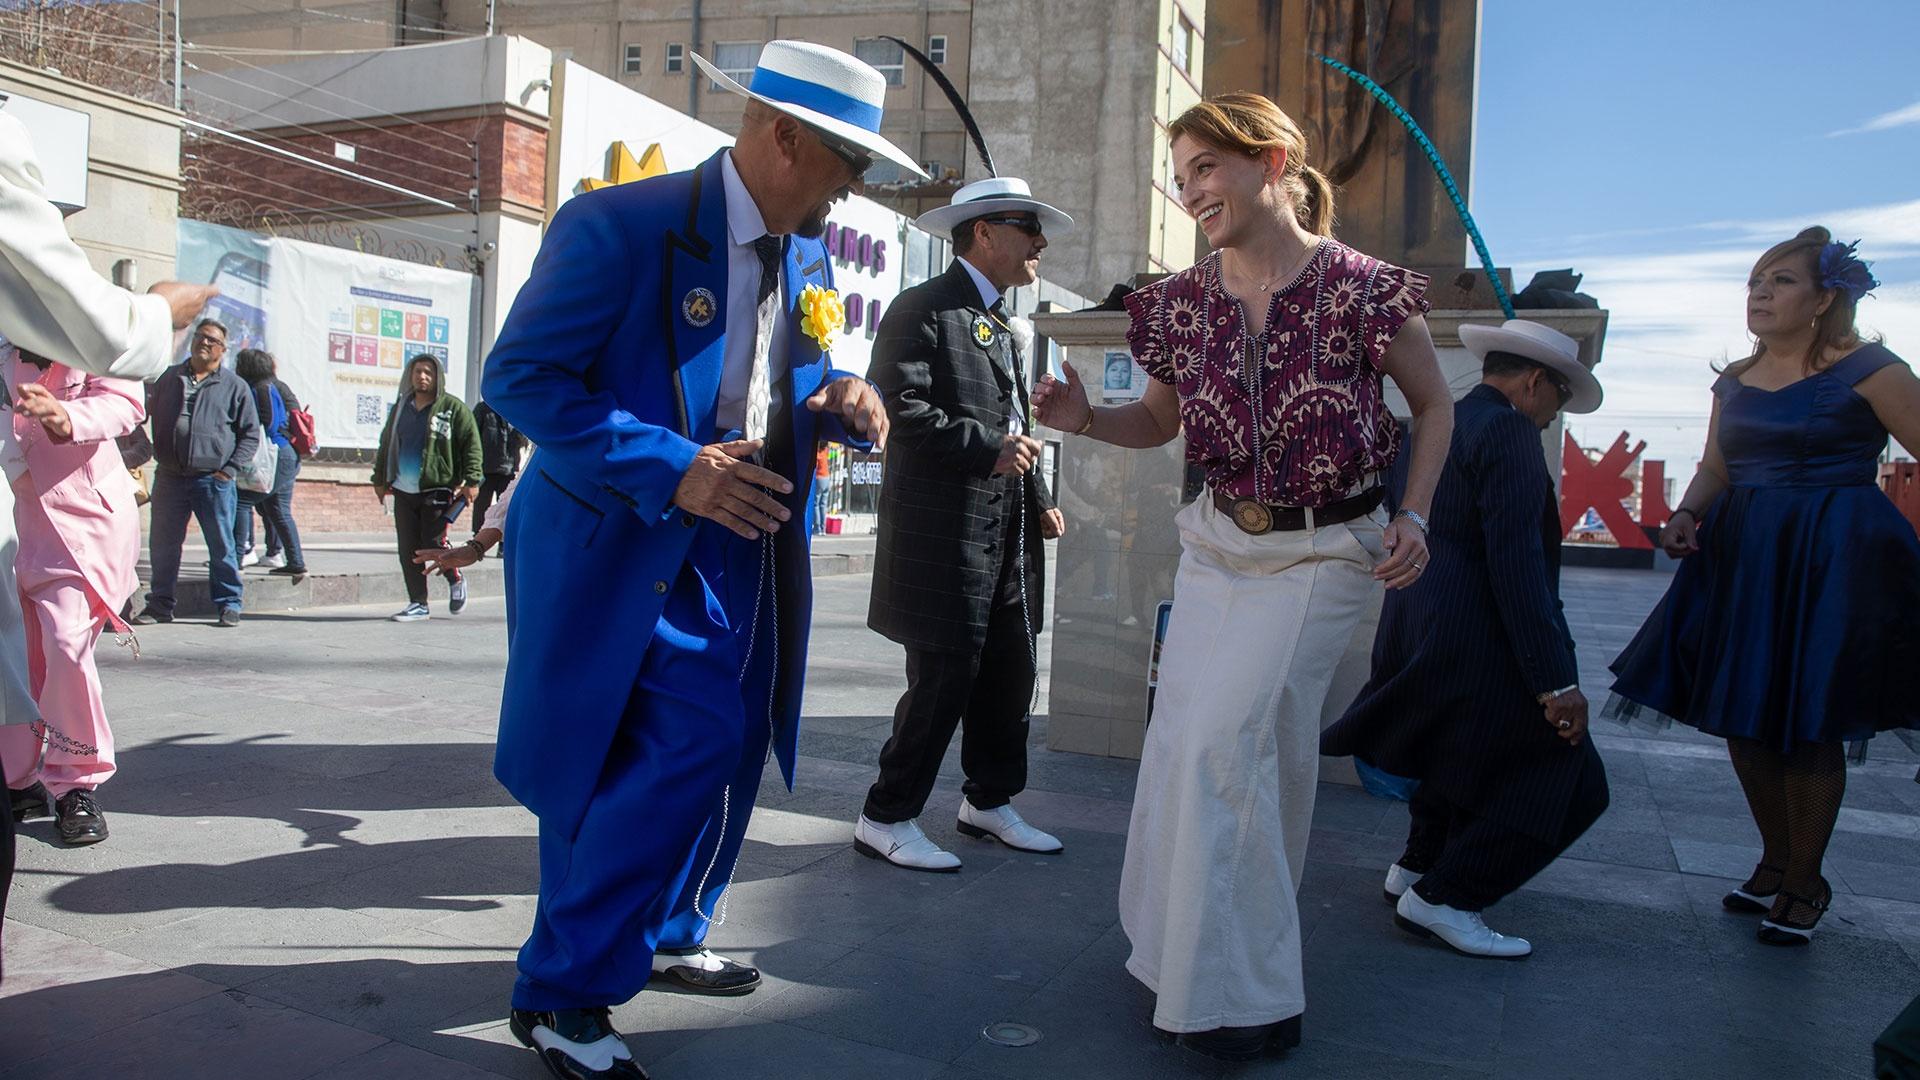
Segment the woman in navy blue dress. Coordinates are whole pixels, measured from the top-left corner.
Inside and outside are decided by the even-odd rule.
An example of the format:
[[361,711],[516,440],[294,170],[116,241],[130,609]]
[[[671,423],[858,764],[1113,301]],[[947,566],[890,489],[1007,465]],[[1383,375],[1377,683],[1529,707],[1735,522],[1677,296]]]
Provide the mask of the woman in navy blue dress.
[[1748,282],[1747,321],[1756,342],[1755,354],[1728,367],[1715,383],[1713,412],[1703,462],[1660,538],[1664,549],[1683,562],[1669,591],[1613,666],[1616,697],[1608,712],[1625,719],[1646,709],[1723,738],[1763,841],[1762,857],[1751,877],[1722,901],[1729,910],[1765,914],[1757,938],[1771,945],[1805,944],[1833,896],[1820,870],[1845,789],[1845,746],[1890,729],[1920,727],[1920,703],[1908,688],[1920,654],[1920,539],[1877,486],[1877,462],[1890,433],[1909,451],[1920,449],[1920,383],[1905,363],[1878,342],[1864,343],[1854,328],[1857,301],[1878,284],[1850,246],[1834,243],[1826,229],[1811,228],[1763,254]]

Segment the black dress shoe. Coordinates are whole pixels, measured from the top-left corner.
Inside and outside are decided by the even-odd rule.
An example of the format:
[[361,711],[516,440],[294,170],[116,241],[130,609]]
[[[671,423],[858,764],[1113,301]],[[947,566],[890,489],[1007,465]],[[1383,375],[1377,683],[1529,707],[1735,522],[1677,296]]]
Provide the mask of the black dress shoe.
[[1238,1027],[1227,1027],[1177,1035],[1156,1029],[1163,1038],[1169,1038],[1180,1046],[1216,1060],[1231,1062],[1251,1062],[1273,1054],[1281,1054],[1298,1046],[1302,1037],[1302,1017],[1298,1015],[1273,1024]]
[[633,1059],[620,1034],[611,1027],[609,1008],[543,1011],[511,1010],[509,1026],[512,1033],[522,1044],[535,1050],[550,1073],[559,1080],[649,1080],[648,1074]]
[[130,624],[143,626],[166,623],[170,623],[174,620],[172,613],[163,613],[150,608],[145,608],[127,620]]
[[104,815],[93,798],[93,791],[85,789],[73,789],[55,800],[55,813],[57,829],[63,841],[70,846],[82,846],[100,842],[108,838],[108,829]]
[[36,781],[28,787],[21,789],[9,789],[10,811],[15,822],[23,822],[37,817],[54,816],[54,799],[40,782]]
[[[703,947],[680,950],[661,950],[656,953],[654,974],[692,993],[721,996],[745,995],[758,988],[762,980],[756,968],[710,953]],[[700,963],[674,964],[669,961],[676,957],[700,957],[718,961],[719,967],[713,970]]]

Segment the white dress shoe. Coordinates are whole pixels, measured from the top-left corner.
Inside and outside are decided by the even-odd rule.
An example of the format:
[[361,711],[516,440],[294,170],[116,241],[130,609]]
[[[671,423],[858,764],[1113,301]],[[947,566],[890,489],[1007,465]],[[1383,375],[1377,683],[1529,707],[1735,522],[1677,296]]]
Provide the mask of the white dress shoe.
[[862,813],[856,824],[854,846],[859,853],[909,869],[931,872],[954,872],[960,869],[962,861],[927,837],[914,820],[890,824],[873,822]]
[[1399,898],[1425,875],[1409,871],[1396,862],[1388,869],[1383,889],[1386,901],[1391,905],[1397,905]]
[[1433,905],[1424,900],[1410,887],[1401,897],[1396,906],[1395,923],[1421,937],[1437,937],[1457,951],[1469,956],[1508,959],[1523,958],[1532,952],[1531,944],[1523,938],[1505,936],[1490,929],[1479,913],[1459,910],[1446,905]]
[[963,797],[959,812],[957,828],[962,834],[977,838],[994,838],[1011,848],[1025,852],[1050,854],[1062,852],[1063,844],[1055,837],[1030,825],[1009,804],[990,810],[979,810]]

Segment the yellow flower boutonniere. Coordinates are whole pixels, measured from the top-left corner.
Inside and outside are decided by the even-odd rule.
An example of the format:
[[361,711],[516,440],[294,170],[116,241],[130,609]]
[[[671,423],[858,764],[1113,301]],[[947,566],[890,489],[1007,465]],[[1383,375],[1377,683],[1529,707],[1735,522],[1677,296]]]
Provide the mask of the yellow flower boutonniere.
[[845,307],[836,291],[808,283],[804,288],[797,305],[802,317],[801,328],[803,333],[814,340],[823,352],[830,351],[833,339],[846,325]]

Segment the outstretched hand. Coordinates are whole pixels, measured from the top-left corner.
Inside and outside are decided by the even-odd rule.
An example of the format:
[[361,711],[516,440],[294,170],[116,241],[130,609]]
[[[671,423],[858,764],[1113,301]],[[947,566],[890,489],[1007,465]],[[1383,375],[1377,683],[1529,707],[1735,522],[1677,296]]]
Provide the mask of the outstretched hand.
[[[750,540],[776,531],[791,517],[789,512],[769,491],[784,495],[793,492],[792,482],[747,460],[762,448],[763,440],[737,440],[702,447],[676,489],[673,503],[685,511],[719,523]],[[884,413],[880,419],[884,434]],[[850,378],[838,382],[858,382]]]
[[177,330],[184,330],[199,317],[208,301],[219,294],[219,289],[211,285],[193,285],[177,281],[162,281],[153,285],[148,291],[165,299],[169,305],[173,328]]
[[840,377],[831,380],[823,387],[805,400],[806,407],[813,412],[831,411],[838,415],[847,431],[871,442],[875,452],[883,452],[889,424],[883,401],[870,384],[861,378]]
[[1031,394],[1036,420],[1041,424],[1060,431],[1077,432],[1085,427],[1091,415],[1091,407],[1084,384],[1072,364],[1063,362],[1062,367],[1067,377],[1066,382],[1062,383],[1050,374],[1044,375]]

